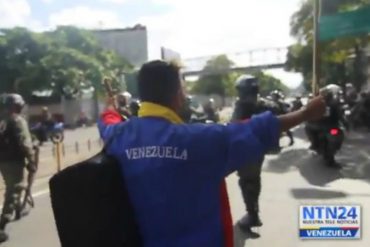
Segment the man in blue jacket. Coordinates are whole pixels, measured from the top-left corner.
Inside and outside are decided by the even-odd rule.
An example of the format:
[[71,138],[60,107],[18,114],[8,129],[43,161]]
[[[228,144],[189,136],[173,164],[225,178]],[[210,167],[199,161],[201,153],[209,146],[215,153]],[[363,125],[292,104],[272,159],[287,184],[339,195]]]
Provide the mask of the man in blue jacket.
[[303,110],[277,117],[268,112],[254,117],[247,123],[235,123],[225,126],[221,125],[183,124],[178,114],[185,98],[182,88],[179,67],[163,61],[153,61],[142,66],[138,78],[138,90],[142,103],[138,118],[133,118],[121,124],[119,113],[109,108],[102,116],[99,127],[103,140],[114,138],[107,148],[108,153],[117,158],[120,162],[132,203],[136,214],[139,227],[145,247],[186,247],[191,246],[214,247],[233,247],[232,222],[224,178],[244,165],[256,163],[267,152],[278,145],[280,133],[304,121],[321,118],[326,107],[321,97],[316,98]]

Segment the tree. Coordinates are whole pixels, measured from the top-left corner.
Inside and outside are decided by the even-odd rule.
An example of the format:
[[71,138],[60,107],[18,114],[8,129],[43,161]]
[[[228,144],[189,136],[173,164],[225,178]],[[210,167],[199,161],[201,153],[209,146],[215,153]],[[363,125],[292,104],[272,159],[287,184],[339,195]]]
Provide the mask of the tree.
[[225,55],[219,55],[209,60],[206,64],[202,71],[202,75],[197,82],[195,82],[192,92],[202,94],[208,95],[215,94],[219,95],[223,98],[227,96],[231,96],[235,94],[234,84],[236,77],[235,73],[230,73],[230,69],[235,64]]
[[32,33],[22,27],[9,30],[2,30],[3,35],[0,38],[0,52],[2,58],[0,62],[0,91],[19,91],[22,93],[26,93],[33,89],[41,86],[44,79],[45,81],[46,72],[40,61],[47,51],[48,47],[48,40],[39,34]]
[[[194,93],[204,94],[206,95],[215,94],[219,95],[223,97],[230,96],[236,96],[236,92],[235,83],[242,74],[234,72],[228,72],[232,67],[234,63],[230,60],[224,55],[220,55],[208,61],[206,65],[202,71],[203,75],[195,82],[191,91]],[[260,88],[260,92],[262,95],[266,95],[274,90],[280,90],[286,92],[288,91],[288,88],[278,79],[272,76],[261,71],[257,71],[251,74],[256,77],[259,81]]]
[[[345,83],[350,80],[360,89],[365,80],[364,77],[364,69],[365,63],[361,63],[364,49],[368,45],[369,39],[367,35],[359,37],[342,38],[321,43],[320,56],[321,54],[321,84],[338,83]],[[306,82],[310,82],[312,77],[312,64],[313,24],[313,6],[314,0],[305,0],[298,11],[294,13],[291,19],[291,35],[297,39],[297,43],[289,47],[287,59],[286,69],[290,71],[301,72],[304,77]],[[370,0],[324,0],[322,3],[322,15],[334,14],[338,12],[352,10],[368,4],[370,4]],[[354,63],[348,58],[355,55]],[[310,84],[305,87],[309,88]]]
[[289,91],[288,87],[283,84],[281,80],[276,78],[271,75],[265,73],[261,71],[258,71],[254,73],[251,73],[258,79],[259,83],[260,90],[260,94],[264,96],[269,94],[271,91],[275,90],[279,90],[285,92],[285,93]]
[[33,92],[37,90],[52,90],[53,94],[59,97],[63,94],[68,97],[74,97],[78,96],[82,89],[93,87],[102,93],[105,88],[100,84],[104,76],[111,76],[116,87],[118,87],[122,73],[131,70],[132,66],[126,61],[113,52],[105,50],[99,45],[93,34],[88,31],[74,27],[59,27],[59,28],[52,32],[40,33],[34,33],[24,28],[6,29],[1,30],[0,35],[0,54],[3,59],[0,62],[0,92],[17,92],[22,94],[26,99],[31,97]]

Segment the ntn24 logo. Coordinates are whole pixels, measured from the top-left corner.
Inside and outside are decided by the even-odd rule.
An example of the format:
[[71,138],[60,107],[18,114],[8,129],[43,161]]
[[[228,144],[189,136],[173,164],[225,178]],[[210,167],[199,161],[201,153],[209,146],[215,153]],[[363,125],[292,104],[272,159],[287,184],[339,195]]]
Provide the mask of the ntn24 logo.
[[348,219],[357,219],[360,215],[360,207],[358,206],[302,206],[301,209],[301,213],[303,217],[304,220],[311,219],[337,219],[341,220]]
[[300,237],[307,238],[317,237],[320,238],[342,238],[355,237],[359,237],[358,232],[359,234],[359,229],[336,229],[326,228],[328,229],[310,230],[300,229]]

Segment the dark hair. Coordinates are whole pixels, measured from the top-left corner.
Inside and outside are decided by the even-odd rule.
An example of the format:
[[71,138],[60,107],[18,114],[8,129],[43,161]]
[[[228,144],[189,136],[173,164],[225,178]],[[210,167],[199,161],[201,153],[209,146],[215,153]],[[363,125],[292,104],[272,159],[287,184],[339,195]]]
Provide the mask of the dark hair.
[[173,98],[177,93],[181,86],[180,73],[180,67],[173,63],[168,63],[164,61],[159,60],[155,60],[147,63],[143,65],[139,72],[138,79],[138,86],[139,96],[141,101],[145,101],[154,103],[166,106],[170,106],[172,102]]

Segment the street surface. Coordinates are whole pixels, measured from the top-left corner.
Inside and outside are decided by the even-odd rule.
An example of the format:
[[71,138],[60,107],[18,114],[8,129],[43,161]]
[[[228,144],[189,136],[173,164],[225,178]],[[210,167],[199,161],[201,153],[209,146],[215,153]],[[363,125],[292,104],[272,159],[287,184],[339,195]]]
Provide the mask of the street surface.
[[[296,143],[293,147],[285,148],[280,155],[268,156],[265,162],[263,172],[263,185],[261,199],[261,214],[264,226],[255,230],[261,235],[259,239],[252,235],[245,235],[235,225],[235,247],[295,247],[299,246],[332,247],[366,247],[370,246],[370,133],[352,133],[348,136],[344,147],[337,157],[339,162],[343,165],[342,169],[330,169],[323,166],[321,159],[307,150],[308,145],[301,127],[295,130]],[[303,241],[298,238],[298,206],[302,204],[356,204],[362,206],[362,240],[348,241],[326,241],[308,240]],[[34,188],[34,193],[36,197],[36,207],[28,217],[9,225],[8,230],[11,240],[1,246],[9,247],[59,247],[58,238],[53,220],[48,191],[48,175],[37,181]],[[232,208],[234,223],[244,215],[244,207],[238,186],[236,175],[231,175],[228,179],[228,187]],[[98,138],[96,129],[91,128],[67,133],[66,143],[78,141],[85,142],[89,139]],[[42,169],[53,171],[44,164]],[[286,138],[282,138],[283,147],[287,142]],[[88,153],[84,151],[84,156],[91,155],[94,151]],[[73,156],[77,159],[75,153],[71,151]],[[55,162],[50,166],[55,166]],[[99,149],[98,145],[95,150]]]

